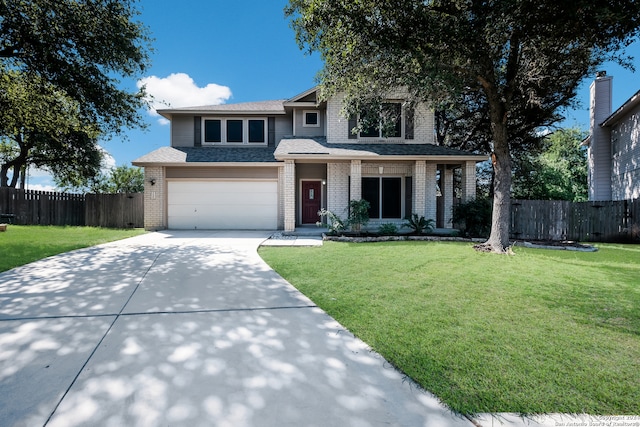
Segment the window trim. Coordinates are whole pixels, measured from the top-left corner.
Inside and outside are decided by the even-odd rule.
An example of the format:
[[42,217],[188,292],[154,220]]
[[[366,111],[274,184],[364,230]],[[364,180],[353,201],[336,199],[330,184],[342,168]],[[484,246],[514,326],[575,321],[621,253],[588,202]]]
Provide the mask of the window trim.
[[[208,116],[206,117],[202,117],[201,134],[202,146],[213,146],[217,145],[240,146],[245,145],[254,146],[268,146],[268,117],[230,116],[226,117],[214,116]],[[227,125],[228,121],[242,121],[242,142],[227,142]],[[249,142],[249,121],[262,121],[263,125],[263,130],[262,134],[263,140],[262,142]],[[206,141],[206,126],[208,121],[220,121],[220,141]]]
[[[320,126],[320,120],[321,116],[319,110],[303,110],[302,113],[302,123],[303,127],[319,128]],[[307,115],[308,113],[312,113],[316,114],[317,119],[317,123],[315,124],[311,124],[307,123]]]

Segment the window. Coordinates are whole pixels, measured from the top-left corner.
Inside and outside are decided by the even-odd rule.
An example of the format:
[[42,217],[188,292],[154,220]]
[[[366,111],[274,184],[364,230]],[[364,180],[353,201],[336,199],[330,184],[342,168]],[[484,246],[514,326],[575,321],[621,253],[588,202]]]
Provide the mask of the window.
[[303,127],[319,127],[320,125],[319,112],[317,111],[303,111]]
[[249,143],[264,143],[265,139],[264,120],[249,120],[248,123]]
[[398,219],[402,218],[402,180],[398,177],[364,177],[362,180],[362,198],[370,202],[369,215],[370,219]]
[[204,119],[203,134],[203,143],[240,144],[265,144],[267,134],[266,127],[267,119],[223,118],[218,119],[209,118]]
[[395,102],[393,103],[383,103],[378,112],[362,112],[359,118],[369,126],[361,130],[360,137],[365,138],[398,138],[402,137],[402,104]]
[[230,143],[243,143],[243,120],[226,120],[227,130],[226,141]]
[[205,142],[221,142],[221,120],[205,120],[205,136],[204,138]]

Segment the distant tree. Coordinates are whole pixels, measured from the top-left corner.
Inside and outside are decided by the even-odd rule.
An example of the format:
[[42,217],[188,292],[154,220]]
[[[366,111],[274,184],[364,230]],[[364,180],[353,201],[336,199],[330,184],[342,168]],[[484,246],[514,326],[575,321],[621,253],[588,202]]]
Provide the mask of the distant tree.
[[515,171],[513,179],[513,197],[522,199],[584,201],[588,199],[587,164],[587,156],[586,149],[580,145],[587,133],[576,128],[561,129],[544,137],[543,152],[518,159],[514,163],[519,166]]
[[[4,147],[1,167],[0,186],[15,186],[21,172],[30,164],[47,167],[61,178],[66,176],[71,180],[89,176],[97,171],[98,160],[97,138],[118,135],[126,128],[145,127],[141,111],[146,104],[144,88],[133,93],[122,88],[120,79],[141,76],[149,65],[150,40],[147,28],[135,19],[138,13],[134,6],[137,0],[0,0],[0,110],[0,139]],[[13,174],[10,181],[8,175],[10,170]]]
[[460,94],[475,92],[481,102],[486,103],[494,172],[492,225],[490,235],[484,247],[503,254],[509,245],[509,231],[512,147],[527,140],[514,138],[519,129],[535,129],[557,120],[559,110],[572,104],[579,83],[605,61],[613,59],[630,67],[630,59],[615,54],[636,39],[640,23],[640,2],[624,0],[597,2],[589,0],[499,0],[488,2],[461,0],[360,0],[290,0],[285,12],[290,16],[300,47],[321,53],[325,65],[321,73],[321,95],[325,98],[340,91],[345,93],[345,113],[355,113],[368,103],[379,103],[390,88],[406,88],[416,101],[457,100]]
[[67,191],[98,194],[135,193],[144,191],[144,174],[142,169],[138,167],[130,167],[126,165],[122,165],[111,169],[106,173],[100,173],[90,179],[85,183],[78,183],[78,185],[60,185]]

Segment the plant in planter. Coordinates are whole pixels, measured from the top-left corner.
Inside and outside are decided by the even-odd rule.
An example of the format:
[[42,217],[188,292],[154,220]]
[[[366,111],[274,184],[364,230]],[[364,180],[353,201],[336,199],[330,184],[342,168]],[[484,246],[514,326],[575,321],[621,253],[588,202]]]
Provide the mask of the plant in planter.
[[363,199],[358,200],[351,200],[349,203],[349,212],[348,223],[352,231],[358,233],[360,232],[363,226],[366,226],[369,221],[369,215],[368,211],[370,207],[370,203]]
[[436,222],[432,219],[427,219],[423,216],[419,216],[416,214],[412,214],[411,217],[407,217],[405,223],[401,226],[404,227],[409,228],[413,231],[410,233],[419,235],[428,232],[433,231]]

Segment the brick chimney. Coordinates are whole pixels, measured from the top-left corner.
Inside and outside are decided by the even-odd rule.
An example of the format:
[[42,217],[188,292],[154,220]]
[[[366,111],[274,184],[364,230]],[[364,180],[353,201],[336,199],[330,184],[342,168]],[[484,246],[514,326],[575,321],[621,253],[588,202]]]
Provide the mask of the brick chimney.
[[610,129],[601,127],[605,119],[612,114],[612,77],[607,76],[604,70],[596,73],[596,78],[590,86],[590,143],[588,151],[589,171],[588,177],[589,183],[589,200],[611,200],[612,196],[611,183],[611,142]]

